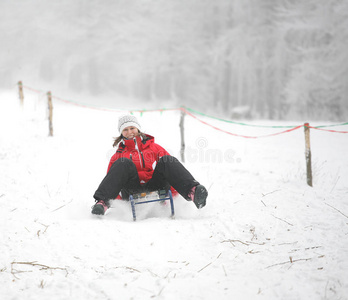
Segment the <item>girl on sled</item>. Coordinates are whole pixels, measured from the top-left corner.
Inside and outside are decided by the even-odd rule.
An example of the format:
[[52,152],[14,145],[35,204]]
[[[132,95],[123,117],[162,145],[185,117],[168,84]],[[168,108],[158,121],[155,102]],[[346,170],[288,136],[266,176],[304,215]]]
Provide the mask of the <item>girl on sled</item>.
[[205,187],[195,180],[188,170],[174,157],[169,154],[164,148],[154,142],[154,137],[141,132],[141,127],[136,117],[131,115],[126,115],[119,118],[118,127],[120,136],[115,139],[113,146],[118,146],[116,153],[112,156],[108,166],[107,174],[101,182],[94,195],[96,203],[92,208],[92,214],[100,215],[104,215],[107,210],[110,206],[110,200],[120,197],[125,200],[129,200],[129,195],[135,193],[154,191],[162,189],[168,190],[171,189],[174,194],[178,193],[188,201],[193,201],[197,208],[199,209],[205,206],[208,193]]

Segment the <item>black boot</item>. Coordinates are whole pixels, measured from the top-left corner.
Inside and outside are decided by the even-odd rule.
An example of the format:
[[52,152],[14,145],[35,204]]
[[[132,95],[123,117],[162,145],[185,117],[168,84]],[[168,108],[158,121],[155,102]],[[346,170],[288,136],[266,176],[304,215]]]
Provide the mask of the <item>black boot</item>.
[[109,201],[107,201],[99,200],[92,208],[92,209],[91,213],[93,214],[100,215],[104,215],[107,210],[110,206]]
[[206,199],[208,195],[208,191],[206,189],[203,185],[199,185],[197,186],[196,186],[193,197],[193,201],[198,209],[199,209],[203,208],[206,204]]
[[197,207],[199,209],[205,206],[206,202],[207,202],[208,192],[206,188],[202,185],[200,184],[198,185],[193,187],[188,194],[187,198],[190,200],[194,201],[193,202]]

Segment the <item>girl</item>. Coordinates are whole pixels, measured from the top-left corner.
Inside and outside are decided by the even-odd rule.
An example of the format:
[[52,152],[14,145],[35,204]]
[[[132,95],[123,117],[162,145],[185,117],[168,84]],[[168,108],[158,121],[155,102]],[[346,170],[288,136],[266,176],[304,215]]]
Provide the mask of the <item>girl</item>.
[[118,149],[112,157],[108,166],[107,174],[100,184],[94,195],[96,203],[92,208],[92,214],[104,215],[110,205],[109,201],[118,197],[121,195],[122,199],[128,200],[130,194],[148,191],[153,191],[161,189],[172,189],[174,193],[178,192],[182,197],[189,201],[193,201],[197,207],[199,209],[205,206],[208,193],[205,187],[195,180],[188,170],[174,157],[169,154],[164,148],[154,142],[154,137],[141,132],[141,127],[136,117],[131,115],[126,115],[119,118],[118,128],[120,135],[115,141],[113,145],[114,147],[118,145]]

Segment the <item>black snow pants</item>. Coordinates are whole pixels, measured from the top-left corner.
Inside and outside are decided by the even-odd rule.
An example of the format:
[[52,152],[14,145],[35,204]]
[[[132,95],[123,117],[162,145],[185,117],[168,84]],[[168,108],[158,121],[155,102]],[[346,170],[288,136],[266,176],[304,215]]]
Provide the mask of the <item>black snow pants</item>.
[[160,158],[155,168],[151,179],[146,184],[140,184],[139,178],[135,164],[129,158],[121,158],[114,162],[107,174],[100,184],[94,195],[94,199],[107,201],[111,199],[115,199],[122,191],[122,198],[128,201],[129,194],[150,191],[155,191],[160,189],[164,189],[168,190],[171,186],[184,198],[188,201],[188,194],[191,188],[200,184],[196,181],[190,173],[175,157],[166,155]]

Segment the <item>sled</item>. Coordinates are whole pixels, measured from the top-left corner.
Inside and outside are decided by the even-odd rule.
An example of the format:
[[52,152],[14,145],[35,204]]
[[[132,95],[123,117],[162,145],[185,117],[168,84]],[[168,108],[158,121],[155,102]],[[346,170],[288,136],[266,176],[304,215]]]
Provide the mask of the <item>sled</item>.
[[147,192],[139,193],[137,194],[133,194],[129,195],[129,198],[131,205],[133,217],[133,221],[136,221],[136,211],[135,206],[137,205],[149,203],[154,202],[160,202],[164,203],[166,199],[167,200],[170,200],[171,213],[171,217],[174,218],[174,205],[173,198],[171,190],[165,191],[167,190],[157,190],[159,191]]

